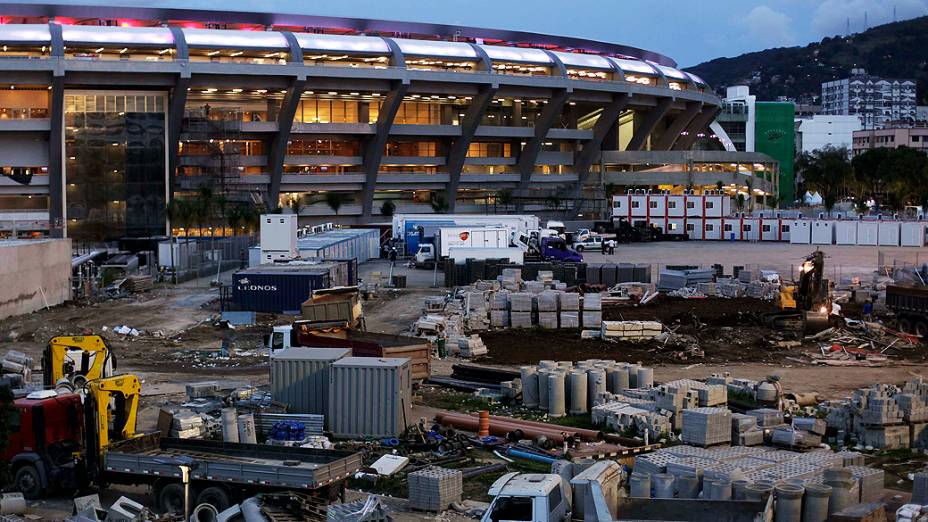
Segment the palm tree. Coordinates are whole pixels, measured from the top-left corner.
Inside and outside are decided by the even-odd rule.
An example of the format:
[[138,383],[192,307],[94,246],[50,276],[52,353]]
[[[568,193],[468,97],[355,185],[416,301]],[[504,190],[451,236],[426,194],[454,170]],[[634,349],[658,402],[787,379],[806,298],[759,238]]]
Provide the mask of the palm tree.
[[395,212],[396,208],[396,204],[391,200],[385,200],[382,204],[380,208],[381,215],[388,217],[392,216]]
[[514,199],[513,195],[512,190],[508,189],[503,189],[496,192],[495,202],[503,206],[504,211],[508,211],[509,206],[511,205]]
[[449,207],[447,199],[443,192],[432,192],[430,198],[429,202],[432,208],[434,213],[445,213]]
[[333,211],[337,215],[340,208],[347,200],[346,194],[332,191],[325,192],[325,202]]
[[293,196],[289,199],[289,205],[292,212],[298,216],[304,205],[303,206],[304,201],[302,195],[298,194]]

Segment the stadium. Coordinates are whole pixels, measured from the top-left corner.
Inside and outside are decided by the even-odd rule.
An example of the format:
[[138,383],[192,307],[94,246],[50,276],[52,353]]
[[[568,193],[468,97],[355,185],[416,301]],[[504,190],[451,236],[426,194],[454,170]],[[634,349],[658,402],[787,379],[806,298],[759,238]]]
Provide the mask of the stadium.
[[166,202],[209,186],[229,201],[243,201],[298,212],[305,221],[373,222],[390,212],[441,212],[546,211],[574,215],[608,215],[606,188],[631,187],[675,191],[747,185],[765,195],[776,189],[776,164],[764,155],[691,149],[713,122],[722,102],[700,78],[680,70],[670,57],[624,45],[550,35],[455,26],[266,13],[73,5],[0,4],[0,219],[4,229],[94,240],[159,235],[167,232]]

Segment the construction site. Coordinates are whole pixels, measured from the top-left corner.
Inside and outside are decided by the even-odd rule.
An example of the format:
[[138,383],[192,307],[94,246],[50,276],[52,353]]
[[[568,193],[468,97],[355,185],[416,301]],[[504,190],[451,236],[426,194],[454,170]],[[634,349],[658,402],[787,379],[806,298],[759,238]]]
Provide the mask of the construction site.
[[105,284],[98,276],[114,255],[72,258],[72,272],[54,280],[68,256],[67,240],[0,243],[0,254],[24,264],[23,248],[45,248],[44,277],[8,279],[16,295],[1,295],[0,346],[4,416],[0,520],[397,521],[725,520],[834,521],[920,520],[928,514],[928,386],[921,375],[928,358],[928,273],[914,249],[901,246],[689,241],[624,242],[620,231],[600,233],[531,216],[398,215],[380,228],[300,227],[292,214],[262,215],[259,237],[205,270],[188,270],[183,241],[158,247],[160,272],[144,272],[127,253]]

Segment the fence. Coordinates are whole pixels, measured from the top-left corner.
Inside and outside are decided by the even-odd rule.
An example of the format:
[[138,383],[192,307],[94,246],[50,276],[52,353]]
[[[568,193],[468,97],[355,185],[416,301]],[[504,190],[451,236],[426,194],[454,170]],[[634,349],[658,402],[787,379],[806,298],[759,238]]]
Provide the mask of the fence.
[[228,270],[248,267],[248,249],[258,243],[257,235],[241,236],[217,237],[198,237],[192,238],[176,237],[172,238],[172,243],[164,242],[159,244],[158,257],[158,265],[164,281],[182,282],[211,276],[218,279],[219,274]]

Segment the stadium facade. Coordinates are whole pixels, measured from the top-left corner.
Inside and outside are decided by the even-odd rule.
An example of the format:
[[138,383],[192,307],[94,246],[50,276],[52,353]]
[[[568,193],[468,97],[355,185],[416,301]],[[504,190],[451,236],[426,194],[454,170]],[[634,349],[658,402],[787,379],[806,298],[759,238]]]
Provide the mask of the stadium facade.
[[[47,228],[51,234],[90,239],[162,234],[166,231],[165,202],[208,186],[230,200],[261,202],[268,207],[293,207],[309,218],[332,214],[335,193],[340,220],[377,221],[387,200],[400,212],[433,211],[481,212],[503,199],[526,210],[555,203],[572,213],[596,212],[608,185],[686,190],[702,185],[740,187],[749,176],[771,181],[775,165],[762,156],[739,156],[736,164],[721,152],[703,151],[695,161],[688,151],[714,120],[722,102],[700,78],[678,69],[674,61],[658,53],[610,43],[529,33],[425,24],[279,14],[75,5],[0,4],[0,219],[22,230]],[[767,190],[766,185],[751,183],[753,190]]]

